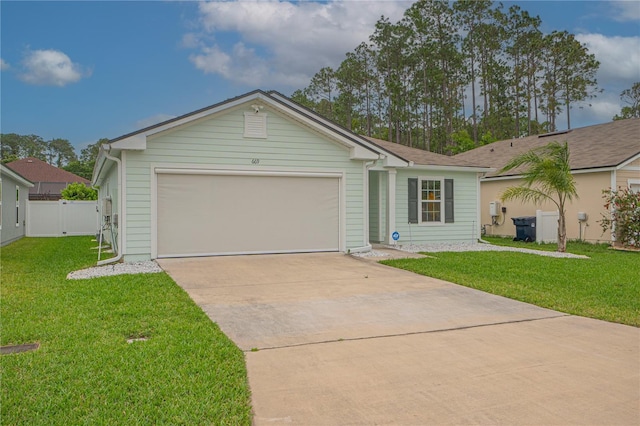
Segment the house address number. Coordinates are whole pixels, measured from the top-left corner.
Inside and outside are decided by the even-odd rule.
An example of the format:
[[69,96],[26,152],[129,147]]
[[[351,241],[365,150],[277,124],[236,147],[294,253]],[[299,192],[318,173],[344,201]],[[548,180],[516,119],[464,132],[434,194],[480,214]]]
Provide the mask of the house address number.
[[260,159],[256,158],[254,158],[250,161],[252,162],[250,163],[256,165],[260,163]]

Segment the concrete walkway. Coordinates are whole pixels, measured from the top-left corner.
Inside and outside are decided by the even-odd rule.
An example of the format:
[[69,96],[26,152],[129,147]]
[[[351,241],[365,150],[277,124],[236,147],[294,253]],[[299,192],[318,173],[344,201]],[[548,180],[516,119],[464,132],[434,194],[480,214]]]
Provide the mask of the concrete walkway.
[[359,424],[640,424],[640,332],[637,328],[571,316],[336,253],[319,254],[245,256],[160,260],[161,265],[245,353],[256,424],[290,423],[316,425]]

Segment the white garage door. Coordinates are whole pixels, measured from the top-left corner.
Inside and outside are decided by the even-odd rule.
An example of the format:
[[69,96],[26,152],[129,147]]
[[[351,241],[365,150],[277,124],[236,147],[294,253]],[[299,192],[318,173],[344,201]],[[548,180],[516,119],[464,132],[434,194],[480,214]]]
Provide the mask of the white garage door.
[[339,251],[339,219],[340,179],[336,177],[269,176],[237,175],[161,174],[157,175],[157,247],[158,257],[198,256],[222,254]]

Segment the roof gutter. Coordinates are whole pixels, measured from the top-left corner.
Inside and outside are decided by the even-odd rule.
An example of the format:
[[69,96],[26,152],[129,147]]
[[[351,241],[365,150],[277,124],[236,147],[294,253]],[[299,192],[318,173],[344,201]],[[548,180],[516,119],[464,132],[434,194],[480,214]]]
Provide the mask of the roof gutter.
[[[109,154],[111,148],[111,144],[103,144],[101,147],[101,151],[104,155],[106,159],[116,162],[118,185],[117,183],[118,199],[118,209],[122,208],[123,195],[122,192],[122,164],[120,159]],[[99,267],[100,266],[109,264],[117,262],[121,260],[123,256],[122,233],[118,232],[117,238],[117,242],[118,252],[116,256],[111,258],[96,262]],[[120,211],[118,213],[121,218]]]

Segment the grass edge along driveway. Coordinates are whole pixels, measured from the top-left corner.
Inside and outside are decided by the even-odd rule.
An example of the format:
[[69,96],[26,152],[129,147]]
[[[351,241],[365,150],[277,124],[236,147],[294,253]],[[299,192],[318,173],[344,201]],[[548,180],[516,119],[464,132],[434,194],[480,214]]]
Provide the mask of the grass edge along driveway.
[[[567,252],[587,255],[590,259],[562,259],[515,252],[456,252],[426,253],[430,257],[419,259],[386,260],[381,263],[517,300],[566,313],[640,327],[640,253],[610,250],[607,245],[569,242]],[[554,250],[556,246],[518,243],[498,238],[486,238],[492,243],[533,249]]]
[[[2,345],[40,342],[38,351],[0,356],[2,382],[0,415],[4,424],[214,424],[251,425],[251,406],[244,355],[166,273],[115,276],[73,281],[66,280],[67,272],[95,265],[96,255],[90,237],[65,237],[61,238],[24,238],[1,249],[2,280],[0,313]],[[128,344],[127,338],[148,338]]]

